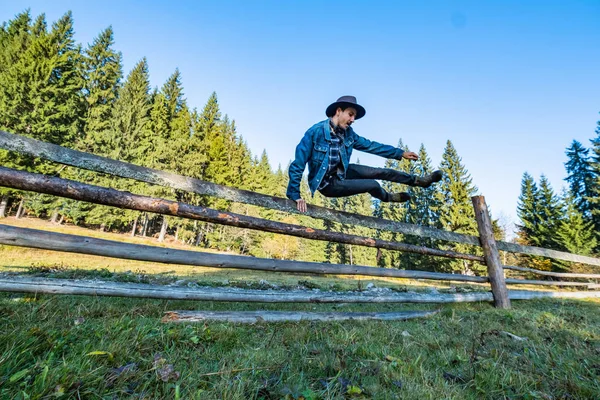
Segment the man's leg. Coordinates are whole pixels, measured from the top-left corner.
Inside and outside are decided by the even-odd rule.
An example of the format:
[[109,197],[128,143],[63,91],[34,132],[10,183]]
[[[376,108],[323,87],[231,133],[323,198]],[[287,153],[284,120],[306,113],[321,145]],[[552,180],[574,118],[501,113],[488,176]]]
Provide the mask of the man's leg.
[[428,187],[432,184],[441,180],[442,176],[441,171],[437,171],[425,176],[417,176],[393,169],[371,167],[358,164],[349,164],[347,173],[346,175],[347,179],[380,179],[403,184],[411,186]]
[[343,197],[350,196],[362,193],[368,193],[372,196],[384,202],[404,202],[409,200],[410,196],[405,193],[389,193],[383,189],[377,181],[373,179],[349,179],[341,180],[335,179],[324,188],[319,191],[326,197]]
[[415,176],[401,171],[387,168],[379,168],[356,164],[349,164],[345,179],[353,180],[354,179],[379,179],[413,186],[415,181]]

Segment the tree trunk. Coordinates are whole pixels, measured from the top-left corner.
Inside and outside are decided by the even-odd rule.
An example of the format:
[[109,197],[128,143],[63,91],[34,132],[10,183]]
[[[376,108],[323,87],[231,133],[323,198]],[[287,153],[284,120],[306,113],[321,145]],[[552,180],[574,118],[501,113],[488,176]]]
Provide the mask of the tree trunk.
[[103,222],[100,226],[100,231],[103,232],[105,231],[105,225]]
[[175,236],[175,241],[178,241],[179,235],[180,225],[178,225],[176,229]]
[[59,220],[58,220],[57,224],[60,225],[64,222],[64,217],[65,216],[61,215]]
[[203,228],[198,229],[198,225],[196,220],[195,222],[196,232],[195,246],[199,246],[199,245],[202,240],[203,236],[202,231],[203,233]]
[[56,207],[53,211],[51,218],[51,222],[54,223],[56,223],[58,218],[58,210]]
[[23,208],[24,202],[24,198],[21,198],[21,200],[19,204],[19,206],[17,210],[16,217],[17,219],[21,218],[22,214],[24,211],[24,206]]
[[134,237],[136,233],[137,227],[138,218],[137,216],[134,220],[133,227],[131,233],[131,237]]
[[8,197],[6,196],[2,196],[0,199],[0,218],[2,218],[6,217],[6,210],[8,203]]
[[382,256],[382,253],[381,248],[377,248],[376,263],[378,266],[380,261],[380,260]]
[[355,264],[353,262],[353,258],[352,245],[349,246],[350,261],[350,265],[351,265]]
[[159,237],[158,240],[159,242],[163,242],[165,239],[166,234],[168,226],[168,221],[166,217],[164,216],[163,215],[163,219]]
[[146,237],[148,228],[148,221],[149,223],[148,215],[146,214],[144,214],[144,218],[143,229],[142,236]]

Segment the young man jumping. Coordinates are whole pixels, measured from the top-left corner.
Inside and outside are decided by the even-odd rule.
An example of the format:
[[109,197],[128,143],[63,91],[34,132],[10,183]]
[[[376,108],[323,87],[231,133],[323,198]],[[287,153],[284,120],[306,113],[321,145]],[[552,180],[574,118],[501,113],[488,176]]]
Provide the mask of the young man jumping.
[[394,169],[378,168],[349,163],[352,151],[354,149],[387,158],[417,160],[418,156],[415,152],[405,151],[396,147],[371,141],[356,134],[351,126],[355,120],[362,118],[366,114],[365,108],[358,104],[354,96],[343,96],[326,108],[327,119],[312,126],[306,133],[296,148],[295,157],[289,168],[289,181],[286,196],[297,203],[297,209],[301,212],[306,212],[307,208],[306,201],[300,196],[300,184],[305,167],[308,162],[308,181],[312,195],[317,191],[327,197],[343,197],[367,192],[374,197],[385,202],[407,202],[411,196],[406,192],[390,193],[383,189],[376,179],[391,181],[411,186],[428,187],[433,183],[441,180],[442,176],[441,170],[422,177],[409,174]]

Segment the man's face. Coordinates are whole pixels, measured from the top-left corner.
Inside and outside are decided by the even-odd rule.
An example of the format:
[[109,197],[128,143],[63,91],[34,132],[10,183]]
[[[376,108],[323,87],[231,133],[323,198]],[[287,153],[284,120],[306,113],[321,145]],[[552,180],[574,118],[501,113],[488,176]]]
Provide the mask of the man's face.
[[351,107],[349,107],[342,111],[339,107],[336,112],[337,125],[343,129],[347,129],[354,121],[357,113],[355,109]]

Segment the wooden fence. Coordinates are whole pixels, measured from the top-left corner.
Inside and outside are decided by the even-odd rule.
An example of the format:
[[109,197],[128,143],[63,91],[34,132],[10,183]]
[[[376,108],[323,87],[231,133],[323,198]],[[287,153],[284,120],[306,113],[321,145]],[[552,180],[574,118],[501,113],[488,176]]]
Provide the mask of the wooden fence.
[[[318,295],[292,292],[261,293],[256,291],[198,290],[128,285],[116,283],[87,283],[52,280],[5,278],[0,279],[0,291],[77,294],[227,301],[302,302],[424,302],[493,301],[497,308],[510,308],[510,299],[525,299],[545,297],[579,298],[600,296],[600,292],[546,291],[508,291],[507,284],[571,286],[595,289],[599,285],[588,280],[600,278],[600,274],[560,273],[503,265],[500,260],[499,250],[591,265],[600,267],[600,259],[542,248],[495,241],[487,207],[482,196],[472,197],[478,227],[479,237],[308,205],[307,215],[315,218],[427,238],[482,247],[484,256],[470,254],[317,229],[247,216],[169,200],[149,197],[55,177],[12,169],[0,166],[0,186],[58,196],[93,203],[305,238],[478,262],[487,265],[488,276],[475,276],[456,274],[269,259],[181,250],[134,244],[0,225],[0,244],[163,263],[282,272],[299,272],[319,274],[356,275],[483,283],[489,282],[492,293],[446,294],[425,295],[421,294],[368,295],[323,293]],[[295,202],[285,199],[238,189],[73,150],[22,136],[0,131],[0,148],[62,164],[180,190],[297,214]],[[582,279],[587,281],[506,279],[504,270],[515,270],[553,278]],[[425,315],[421,313],[394,313],[393,317],[375,313],[371,315],[354,315],[359,319],[403,319]],[[344,313],[339,316],[304,316],[310,319],[354,318]],[[261,317],[277,320],[282,316],[265,315]],[[194,319],[187,314],[185,320]]]

